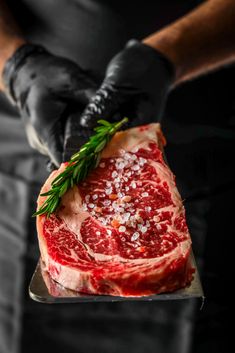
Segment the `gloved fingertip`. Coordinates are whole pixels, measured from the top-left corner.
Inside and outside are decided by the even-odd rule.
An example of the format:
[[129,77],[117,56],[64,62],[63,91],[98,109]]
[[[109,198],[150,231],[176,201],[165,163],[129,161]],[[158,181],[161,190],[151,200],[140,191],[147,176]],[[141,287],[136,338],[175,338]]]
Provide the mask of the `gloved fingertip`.
[[61,166],[62,160],[62,153],[57,151],[53,151],[55,152],[49,153],[52,163],[58,168],[59,168],[60,164]]
[[56,165],[50,160],[48,160],[46,164],[46,167],[47,171],[51,173],[52,172],[57,169]]
[[63,141],[61,137],[59,134],[55,136],[51,136],[50,140],[47,141],[48,153],[52,163],[58,168],[62,162],[63,154]]
[[70,130],[66,129],[66,133],[64,141],[63,156],[63,161],[68,161],[71,157],[74,154],[78,152],[82,145],[86,143],[89,139],[89,137],[93,134],[93,130],[91,129],[85,128],[81,126],[80,125],[78,129],[75,125],[75,128],[71,129]]
[[101,117],[99,118],[96,114],[95,118],[93,115],[89,114],[88,114],[85,112],[81,115],[80,120],[80,125],[85,128],[89,128],[91,129],[95,127],[97,123],[97,120],[101,119]]

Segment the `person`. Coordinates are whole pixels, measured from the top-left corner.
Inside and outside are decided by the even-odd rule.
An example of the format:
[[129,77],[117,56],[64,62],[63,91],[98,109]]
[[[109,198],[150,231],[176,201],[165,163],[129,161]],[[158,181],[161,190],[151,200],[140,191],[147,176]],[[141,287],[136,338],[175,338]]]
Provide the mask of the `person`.
[[[2,204],[0,216],[0,270],[2,283],[0,291],[0,353],[35,351],[80,352],[126,352],[131,349],[137,352],[206,352],[209,348],[215,352],[226,351],[229,341],[223,336],[226,331],[223,327],[227,307],[222,300],[221,284],[230,276],[222,276],[221,251],[229,260],[229,250],[221,250],[221,233],[230,234],[231,211],[222,207],[234,193],[232,148],[234,140],[234,75],[235,31],[235,4],[233,0],[186,1],[142,2],[88,1],[8,1],[0,0],[0,86],[2,93],[0,103],[0,189]],[[40,186],[46,176],[46,162],[48,158],[56,167],[72,153],[65,142],[71,136],[77,139],[77,148],[86,141],[99,118],[114,120],[128,115],[130,127],[162,119],[162,125],[168,141],[167,155],[186,205],[187,217],[199,266],[202,270],[204,288],[210,299],[205,314],[199,316],[195,302],[179,303],[99,303],[53,307],[42,306],[29,300],[25,291],[38,256],[34,222],[31,217]],[[29,149],[25,137],[34,149]],[[217,291],[218,295],[211,291],[210,286]]]

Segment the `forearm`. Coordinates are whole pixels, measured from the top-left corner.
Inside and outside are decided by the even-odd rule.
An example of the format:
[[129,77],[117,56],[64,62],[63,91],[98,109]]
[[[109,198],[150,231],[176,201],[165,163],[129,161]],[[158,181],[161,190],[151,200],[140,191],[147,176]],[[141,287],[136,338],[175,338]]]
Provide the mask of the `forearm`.
[[21,32],[9,10],[5,1],[4,0],[0,0],[0,90],[4,90],[4,86],[2,80],[2,73],[5,63],[10,56],[15,52],[15,50],[25,42]]
[[176,70],[176,83],[203,73],[235,60],[235,0],[209,0],[187,15],[166,27],[143,40],[143,42],[159,50],[169,58],[174,65]]

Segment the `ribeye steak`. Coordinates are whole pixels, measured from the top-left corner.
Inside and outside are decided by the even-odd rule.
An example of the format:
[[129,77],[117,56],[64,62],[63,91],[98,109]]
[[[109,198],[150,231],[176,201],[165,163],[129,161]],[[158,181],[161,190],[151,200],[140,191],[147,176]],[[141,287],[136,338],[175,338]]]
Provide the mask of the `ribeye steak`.
[[[43,215],[37,217],[37,226],[39,243],[42,259],[47,270],[53,279],[65,287],[80,292],[94,294],[103,294],[123,296],[141,296],[164,292],[169,292],[188,285],[192,281],[193,271],[189,262],[189,256],[191,249],[191,241],[185,218],[185,213],[180,196],[176,188],[174,176],[164,161],[162,151],[164,140],[159,124],[151,124],[116,133],[103,152],[99,166],[91,172],[85,181],[69,190],[62,199],[61,205],[56,214],[48,218]],[[64,170],[66,164],[62,164],[60,168],[52,173],[42,188],[41,193],[49,190],[53,179]],[[38,208],[44,203],[45,197],[39,196],[38,201]]]

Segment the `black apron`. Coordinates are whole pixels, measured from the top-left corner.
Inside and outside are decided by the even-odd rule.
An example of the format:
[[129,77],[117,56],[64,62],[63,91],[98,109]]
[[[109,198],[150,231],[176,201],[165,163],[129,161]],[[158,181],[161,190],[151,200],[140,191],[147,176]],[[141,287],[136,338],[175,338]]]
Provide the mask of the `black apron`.
[[[199,314],[196,301],[178,302],[162,302],[104,303],[50,306],[34,303],[28,296],[27,287],[39,256],[35,226],[35,219],[31,218],[39,190],[46,177],[46,159],[28,146],[22,124],[16,110],[11,107],[4,96],[0,96],[0,189],[1,201],[0,226],[0,353],[31,352],[84,353],[96,352],[109,353],[143,352],[176,353],[203,352],[214,342],[207,311],[212,309],[215,320],[227,309],[219,307],[217,298],[208,301],[206,310]],[[206,293],[210,296],[210,286],[214,287],[222,272],[218,264],[221,236],[228,235],[230,214],[223,205],[233,191],[231,167],[233,163],[232,153],[234,140],[234,93],[229,89],[228,82],[234,82],[234,69],[231,67],[183,85],[171,93],[162,125],[168,141],[166,152],[170,165],[177,176],[177,184],[183,196],[198,263],[202,271]],[[188,12],[199,1],[147,1],[123,2],[119,1],[71,0],[27,0],[23,1],[8,1],[28,40],[44,45],[53,53],[71,58],[85,68],[104,74],[106,65],[113,55],[120,50],[128,39],[144,37]],[[221,319],[216,334],[222,343],[223,335]],[[221,229],[220,214],[227,223],[227,229]],[[222,352],[216,344],[213,353]],[[198,320],[204,324],[202,333],[202,325],[194,324]]]

